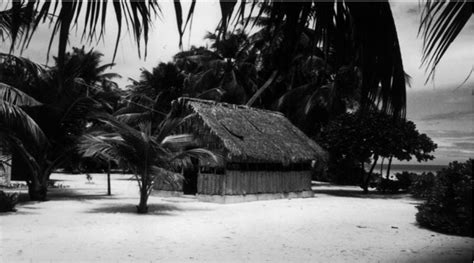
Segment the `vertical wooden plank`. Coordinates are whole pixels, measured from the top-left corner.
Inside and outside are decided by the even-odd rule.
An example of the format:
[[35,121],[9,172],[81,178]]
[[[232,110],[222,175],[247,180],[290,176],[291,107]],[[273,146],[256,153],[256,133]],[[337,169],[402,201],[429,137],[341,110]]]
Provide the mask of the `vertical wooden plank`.
[[208,182],[208,178],[207,173],[203,173],[202,176],[202,182],[203,194],[207,194],[209,193]]
[[256,179],[257,185],[257,193],[261,193],[262,191],[262,184],[261,186],[262,180],[261,181],[262,177],[262,174],[266,173],[264,172],[266,171],[263,171],[257,174],[257,181]]
[[286,192],[290,192],[294,191],[294,182],[296,178],[295,177],[295,171],[289,171],[285,173],[284,174],[284,175],[286,183]]
[[276,193],[278,182],[278,172],[275,173],[275,174],[271,176],[270,181],[271,179],[271,183],[272,189],[269,191],[272,193]]
[[243,181],[245,173],[244,171],[239,171],[239,175],[236,178],[236,182],[238,186],[237,190],[237,194],[239,195],[243,194]]
[[210,180],[209,179],[210,183],[211,194],[214,195],[216,192],[216,185],[218,184],[216,179],[216,175],[214,174],[209,174]]
[[212,181],[208,173],[206,173],[205,182],[206,190],[206,194],[212,194],[212,187],[211,185]]
[[197,184],[197,193],[199,194],[203,193],[202,180],[202,175],[203,177],[202,173],[198,173]]
[[240,171],[235,171],[233,178],[232,177],[234,187],[233,188],[233,195],[236,195],[240,194],[240,186],[239,179],[237,179],[241,177]]
[[245,176],[243,178],[243,184],[242,189],[244,194],[248,194],[249,192],[249,183],[248,185],[249,179],[249,171],[245,171]]
[[254,183],[256,174],[259,172],[257,171],[252,171],[249,175],[249,193],[253,194],[256,193],[256,192],[255,187],[256,189],[256,184]]
[[218,175],[220,176],[220,178],[221,184],[219,193],[221,194],[219,195],[225,195],[226,185],[226,178],[225,174],[226,173]]
[[234,183],[233,179],[235,172],[233,171],[227,171],[229,172],[228,175],[229,176],[228,179],[228,183],[229,183],[227,187],[228,187],[228,194],[232,195],[234,191],[235,186]]
[[226,170],[225,173],[225,183],[224,194],[226,195],[230,194],[230,190],[229,190],[231,186],[230,183],[230,174],[228,170]]
[[283,173],[281,172],[278,173],[277,182],[277,189],[275,191],[276,193],[283,192],[284,192],[284,183],[282,181],[282,177]]
[[271,193],[272,191],[272,182],[270,173],[266,172],[268,173],[265,173],[264,178],[264,182],[265,180],[264,184],[266,189],[265,192],[267,193]]

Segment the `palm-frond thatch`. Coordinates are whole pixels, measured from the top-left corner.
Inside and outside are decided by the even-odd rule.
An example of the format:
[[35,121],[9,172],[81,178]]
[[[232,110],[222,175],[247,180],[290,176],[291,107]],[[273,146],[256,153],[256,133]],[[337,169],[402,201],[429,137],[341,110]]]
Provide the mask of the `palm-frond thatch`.
[[236,105],[211,101],[187,98],[179,98],[178,104],[183,105],[189,110],[196,113],[196,119],[200,119],[204,125],[209,128],[210,133],[218,138],[219,142],[224,149],[223,153],[227,162],[238,163],[250,163],[281,164],[287,165],[292,164],[307,163],[313,160],[319,160],[324,159],[326,155],[324,150],[297,128],[282,114],[277,112],[259,109],[241,105]]

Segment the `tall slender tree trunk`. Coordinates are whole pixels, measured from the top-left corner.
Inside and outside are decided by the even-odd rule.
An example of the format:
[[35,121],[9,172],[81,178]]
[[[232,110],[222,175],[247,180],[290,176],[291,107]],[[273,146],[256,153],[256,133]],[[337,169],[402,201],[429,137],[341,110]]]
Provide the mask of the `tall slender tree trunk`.
[[369,183],[371,179],[373,171],[377,163],[379,157],[380,156],[376,155],[374,156],[374,160],[370,170],[369,173],[365,173],[364,176],[363,181],[361,186],[363,190],[364,193],[368,193],[368,189]]
[[393,156],[390,156],[388,166],[387,168],[386,179],[389,179],[391,166]]
[[383,167],[385,158],[384,156],[381,160],[380,172],[380,176],[383,177]]

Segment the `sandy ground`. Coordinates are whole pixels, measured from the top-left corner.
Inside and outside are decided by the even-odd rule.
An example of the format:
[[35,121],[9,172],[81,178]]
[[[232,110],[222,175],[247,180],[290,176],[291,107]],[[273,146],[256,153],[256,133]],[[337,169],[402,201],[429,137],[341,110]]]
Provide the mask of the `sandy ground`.
[[87,183],[85,175],[67,175],[55,174],[52,178],[71,187],[66,189],[52,189],[49,202],[26,202],[19,205],[16,213],[0,214],[0,262],[181,262],[472,262],[473,239],[441,234],[420,228],[415,223],[416,201],[406,196],[360,196],[358,188],[319,185],[315,187],[316,197],[307,199],[277,200],[223,205],[198,202],[192,198],[166,198],[151,196],[149,202],[151,212],[147,215],[135,215],[135,206],[138,202],[137,184],[126,175],[113,175],[112,196],[106,196],[105,174],[93,174],[93,184]]

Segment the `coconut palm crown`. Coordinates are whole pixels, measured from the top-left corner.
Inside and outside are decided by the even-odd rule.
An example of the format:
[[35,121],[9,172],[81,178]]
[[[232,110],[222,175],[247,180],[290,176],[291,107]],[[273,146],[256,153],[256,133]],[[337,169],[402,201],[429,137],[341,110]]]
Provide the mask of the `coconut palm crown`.
[[190,116],[182,118],[169,116],[154,129],[151,121],[140,122],[137,129],[119,121],[110,115],[104,114],[94,116],[105,125],[103,130],[95,131],[83,136],[79,146],[80,151],[84,157],[92,157],[115,162],[118,166],[133,172],[138,183],[140,194],[140,202],[136,209],[138,213],[148,213],[147,201],[156,180],[163,180],[169,183],[173,183],[182,178],[179,174],[172,172],[192,164],[191,159],[198,159],[204,161],[219,162],[219,158],[209,150],[198,148],[191,134],[171,135],[174,130]]

